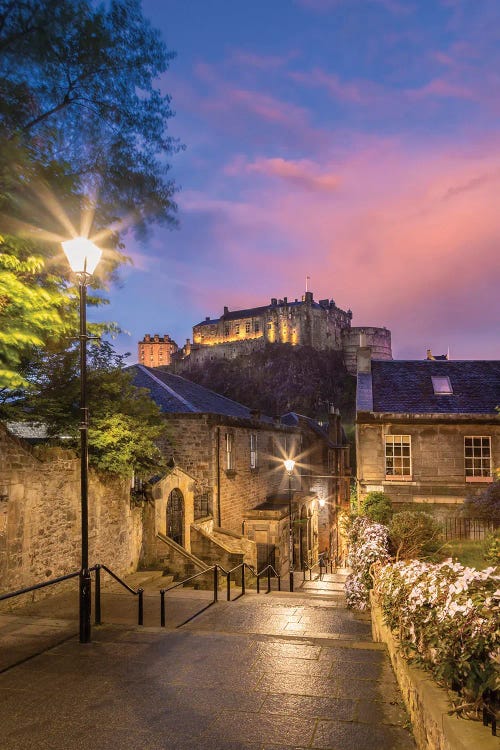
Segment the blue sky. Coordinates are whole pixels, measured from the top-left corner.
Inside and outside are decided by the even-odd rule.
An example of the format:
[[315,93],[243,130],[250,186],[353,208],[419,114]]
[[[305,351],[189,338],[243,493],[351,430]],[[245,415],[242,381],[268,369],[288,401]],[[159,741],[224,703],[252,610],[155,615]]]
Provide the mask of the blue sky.
[[122,272],[121,285],[111,288],[108,315],[131,334],[118,337],[118,349],[136,354],[137,342],[146,333],[170,334],[180,345],[191,335],[191,326],[208,316],[220,316],[224,305],[237,309],[267,303],[271,297],[301,297],[307,274],[316,299],[332,297],[340,307],[353,310],[353,325],[384,325],[392,330],[395,357],[423,359],[427,348],[459,358],[499,358],[500,136],[500,3],[496,0],[266,0],[143,0],[143,11],[177,55],[159,85],[170,94],[176,115],[168,125],[187,148],[172,159],[172,175],[178,184],[179,229],[156,228],[144,244],[130,237],[126,248],[135,263]]

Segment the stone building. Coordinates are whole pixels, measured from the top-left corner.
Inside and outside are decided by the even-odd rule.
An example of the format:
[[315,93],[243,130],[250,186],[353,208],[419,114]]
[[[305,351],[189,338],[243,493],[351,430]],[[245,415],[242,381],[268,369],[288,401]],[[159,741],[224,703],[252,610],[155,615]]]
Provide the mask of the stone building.
[[140,364],[151,367],[156,367],[170,365],[172,360],[172,356],[178,351],[178,345],[167,335],[161,337],[157,334],[152,335],[146,334],[143,339],[138,345],[138,360]]
[[468,496],[481,492],[495,477],[495,469],[500,466],[500,417],[496,409],[500,402],[500,361],[450,361],[446,360],[400,361],[372,361],[369,348],[360,349],[358,360],[356,436],[358,490],[361,498],[371,491],[384,491],[396,506],[403,507],[417,503],[429,505],[440,515],[450,514]]
[[[310,476],[327,474],[328,464],[315,464],[314,471],[308,457],[313,436],[309,426],[272,419],[174,374],[138,365],[132,368],[135,385],[149,389],[153,398],[165,415],[168,436],[161,448],[172,465],[191,476],[192,510],[193,523],[188,528],[183,518],[166,520],[167,526],[186,528],[183,539],[178,533],[174,540],[184,551],[176,550],[186,558],[186,551],[201,536],[213,562],[217,556],[217,549],[228,551],[261,568],[266,563],[272,563],[278,572],[285,574],[289,568],[289,484],[283,461],[292,456],[297,462],[292,480],[292,523],[294,530],[294,563],[317,560],[319,545],[320,496]],[[317,457],[323,456],[328,462],[328,433],[322,431],[314,439],[322,445]],[[186,513],[185,497],[179,497],[175,512],[181,517]],[[307,536],[299,532],[300,524],[306,518]],[[160,502],[159,490],[154,488],[155,502]],[[170,547],[172,536],[167,534]]]
[[[278,343],[307,346],[320,350],[343,351],[347,368],[352,374],[356,374],[356,352],[362,336],[364,344],[372,347],[374,356],[383,359],[392,359],[391,332],[385,328],[351,326],[352,312],[339,309],[332,299],[314,300],[313,293],[308,291],[298,300],[272,298],[269,305],[234,311],[224,307],[222,316],[216,318],[207,318],[193,327],[192,344],[188,340],[185,347],[174,357],[176,362],[183,361],[179,370],[185,371],[192,364],[198,364],[216,358],[233,358],[243,354],[249,354],[269,344]],[[158,366],[143,356],[145,343],[139,342],[139,363],[148,366]]]

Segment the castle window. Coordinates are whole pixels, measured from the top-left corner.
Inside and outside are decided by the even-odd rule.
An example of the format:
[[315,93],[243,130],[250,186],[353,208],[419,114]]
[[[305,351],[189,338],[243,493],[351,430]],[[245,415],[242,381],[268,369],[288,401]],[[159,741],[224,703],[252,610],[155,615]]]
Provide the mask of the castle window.
[[257,434],[251,432],[250,437],[250,468],[253,469],[257,468]]
[[245,325],[245,331],[246,333],[250,333],[250,322],[247,322]]
[[386,435],[385,440],[385,469],[386,477],[390,479],[407,478],[411,478],[411,436],[407,435]]
[[235,326],[235,333],[237,336],[240,332],[240,326],[241,325],[237,324]]
[[255,322],[254,327],[254,329],[255,333],[261,332],[260,331],[260,326],[259,322]]
[[464,437],[464,449],[465,471],[466,480],[473,481],[478,478],[488,478],[492,476],[491,452],[491,437],[487,436],[477,436],[473,437]]
[[229,326],[225,326],[224,330],[224,334],[225,336],[229,336],[230,331]]

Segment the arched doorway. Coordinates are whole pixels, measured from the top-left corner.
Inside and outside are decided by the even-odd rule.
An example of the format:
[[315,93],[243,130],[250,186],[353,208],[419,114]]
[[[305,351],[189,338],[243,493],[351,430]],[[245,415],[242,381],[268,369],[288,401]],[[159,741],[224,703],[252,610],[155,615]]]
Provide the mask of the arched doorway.
[[178,544],[183,546],[184,540],[184,500],[182,492],[178,488],[174,488],[169,495],[166,510],[166,535]]

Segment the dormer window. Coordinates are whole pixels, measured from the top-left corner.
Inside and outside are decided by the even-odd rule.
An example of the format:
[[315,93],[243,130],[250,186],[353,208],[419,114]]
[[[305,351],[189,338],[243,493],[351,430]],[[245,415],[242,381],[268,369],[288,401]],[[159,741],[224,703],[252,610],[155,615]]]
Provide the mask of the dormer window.
[[453,391],[450,380],[448,376],[431,376],[433,386],[434,394],[439,395],[449,395],[453,394]]

